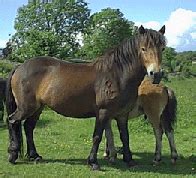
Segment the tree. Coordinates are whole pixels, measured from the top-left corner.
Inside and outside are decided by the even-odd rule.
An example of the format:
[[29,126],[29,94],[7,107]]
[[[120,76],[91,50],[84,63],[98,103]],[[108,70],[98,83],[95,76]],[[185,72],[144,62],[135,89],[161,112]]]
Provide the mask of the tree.
[[80,45],[77,39],[78,34],[83,33],[86,25],[90,16],[90,11],[87,7],[87,3],[82,0],[73,1],[69,0],[61,0],[45,1],[33,0],[29,1],[28,5],[22,7],[18,9],[18,14],[15,20],[15,26],[16,32],[12,38],[13,58],[20,61],[34,56],[45,55],[55,56],[61,58],[73,57],[77,54]]
[[177,54],[176,59],[177,66],[178,72],[181,72],[183,76],[188,77],[192,76],[196,76],[196,71],[194,65],[195,65],[194,63],[196,60],[196,51],[187,51],[185,52],[181,52]]
[[7,42],[6,45],[6,46],[7,47],[3,48],[2,53],[3,53],[3,57],[6,58],[10,55],[11,55],[12,51],[12,46],[11,42]]
[[176,65],[176,56],[177,54],[174,48],[168,47],[167,47],[163,53],[163,61],[162,63],[163,67],[168,71],[166,72],[173,73],[175,71]]
[[90,17],[90,19],[86,34],[84,36],[84,40],[83,42],[84,44],[81,50],[82,55],[86,58],[91,59],[101,55],[108,49],[117,45],[122,42],[125,38],[130,38],[133,34],[135,30],[134,23],[129,21],[125,19],[119,9],[115,9],[107,8],[107,9],[100,10],[102,11],[94,14]]
[[163,63],[163,68],[165,69],[167,73],[174,73],[184,77],[196,76],[196,70],[195,72],[194,62],[196,59],[196,52],[194,51],[190,51],[177,53],[174,48],[167,47],[164,52],[163,55],[163,60],[162,65]]

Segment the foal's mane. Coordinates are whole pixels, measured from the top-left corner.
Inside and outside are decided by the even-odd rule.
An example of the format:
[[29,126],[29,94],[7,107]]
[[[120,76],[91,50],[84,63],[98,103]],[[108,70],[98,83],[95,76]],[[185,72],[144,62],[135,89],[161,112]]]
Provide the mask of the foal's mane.
[[139,45],[141,41],[144,41],[145,45],[148,46],[152,45],[155,47],[158,45],[165,45],[165,38],[161,33],[151,29],[145,29],[145,33],[143,34],[138,34],[129,39],[124,40],[121,44],[109,50],[103,55],[95,60],[94,65],[96,66],[96,70],[100,72],[106,72],[111,70],[114,66],[118,69],[120,70],[124,70],[124,68],[131,69],[135,68],[135,64],[137,64],[141,65],[141,62],[139,58]]

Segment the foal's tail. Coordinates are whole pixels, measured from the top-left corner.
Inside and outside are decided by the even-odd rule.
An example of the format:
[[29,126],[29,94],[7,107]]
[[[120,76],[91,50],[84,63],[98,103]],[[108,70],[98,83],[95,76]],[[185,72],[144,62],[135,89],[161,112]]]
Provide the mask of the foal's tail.
[[[7,117],[7,122],[9,133],[9,138],[11,143],[13,140],[12,129],[13,131],[13,124],[10,124],[9,121],[9,116],[14,113],[17,107],[14,96],[13,95],[11,85],[11,81],[12,77],[18,66],[14,68],[10,73],[7,80],[6,93],[6,103]],[[19,143],[19,151],[20,157],[23,157],[24,153],[23,144],[22,127],[21,122],[18,122],[14,124],[15,133],[17,131],[16,136]]]
[[174,129],[174,126],[177,120],[176,114],[177,112],[177,100],[175,94],[173,90],[167,87],[166,89],[168,94],[168,102],[162,114],[162,118],[163,126],[165,130],[170,132],[170,131]]

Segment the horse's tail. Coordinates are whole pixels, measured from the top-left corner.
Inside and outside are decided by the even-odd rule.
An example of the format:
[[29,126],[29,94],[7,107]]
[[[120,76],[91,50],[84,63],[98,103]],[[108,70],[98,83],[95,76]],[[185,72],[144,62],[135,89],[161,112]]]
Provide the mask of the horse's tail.
[[[9,133],[9,138],[11,142],[13,140],[12,131],[13,128],[12,124],[9,123],[9,116],[14,113],[17,107],[14,96],[13,95],[11,85],[11,81],[12,77],[18,66],[14,68],[10,73],[7,80],[6,93],[6,102],[5,102],[6,104],[7,116],[8,114],[7,118],[7,122]],[[24,153],[23,144],[22,127],[21,122],[17,122],[18,126],[17,124],[17,138],[19,142],[19,154],[21,158],[23,157]]]
[[169,132],[174,129],[174,126],[177,121],[176,112],[177,114],[177,100],[175,94],[173,90],[167,87],[166,89],[167,91],[168,96],[168,100],[167,105],[166,105],[164,110],[163,111],[162,115],[162,119],[164,130],[169,131]]
[[7,79],[1,78],[0,79],[0,93],[2,101],[6,102],[5,101],[6,89],[7,82]]

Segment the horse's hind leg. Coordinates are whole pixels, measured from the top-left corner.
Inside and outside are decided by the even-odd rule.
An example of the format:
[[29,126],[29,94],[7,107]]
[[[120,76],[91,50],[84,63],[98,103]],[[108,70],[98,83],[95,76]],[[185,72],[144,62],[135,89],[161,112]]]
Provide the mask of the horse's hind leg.
[[114,164],[115,162],[115,160],[117,156],[116,150],[114,145],[114,141],[113,134],[111,126],[111,120],[109,120],[106,125],[105,128],[106,145],[104,156],[106,158],[108,158],[110,163]]
[[14,95],[14,99],[16,103],[16,108],[14,112],[10,113],[10,115],[8,117],[9,122],[12,123],[19,121],[25,120],[26,119],[30,116],[31,116],[40,108],[41,104],[36,99],[35,93],[33,91],[31,92],[24,92],[24,90],[28,90],[24,87],[23,88],[22,86],[21,91],[22,92],[18,91],[17,94],[12,94]]
[[24,111],[17,108],[13,113],[8,116],[8,119],[9,123],[13,124],[17,121],[21,121],[21,120],[25,119],[24,114],[25,112]]
[[36,162],[41,160],[42,158],[37,152],[34,142],[33,137],[34,128],[35,128],[37,121],[38,120],[41,113],[41,109],[40,111],[35,113],[32,117],[29,117],[29,118],[25,120],[24,124],[24,128],[26,136],[27,148],[27,158],[30,160],[35,160]]
[[119,128],[120,138],[121,139],[123,146],[123,161],[127,163],[128,167],[131,167],[136,165],[135,161],[132,158],[132,154],[130,150],[129,144],[129,140],[128,125],[128,117],[126,116],[124,117],[120,117],[116,118],[117,122],[118,130]]
[[175,143],[174,138],[174,133],[173,129],[169,131],[169,129],[168,131],[166,128],[165,133],[168,139],[170,147],[171,153],[171,161],[174,165],[175,164],[178,157],[178,156]]
[[15,164],[15,160],[16,161],[18,157],[18,153],[21,151],[22,137],[22,133],[21,122],[16,122],[13,124],[8,122],[9,137],[10,143],[8,148],[9,158],[8,158],[10,163]]

